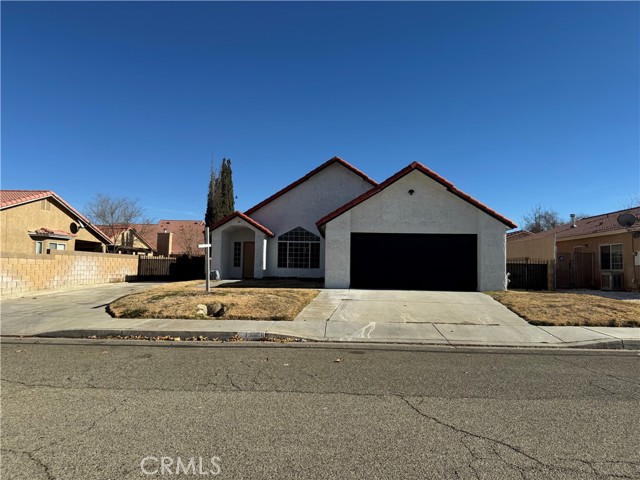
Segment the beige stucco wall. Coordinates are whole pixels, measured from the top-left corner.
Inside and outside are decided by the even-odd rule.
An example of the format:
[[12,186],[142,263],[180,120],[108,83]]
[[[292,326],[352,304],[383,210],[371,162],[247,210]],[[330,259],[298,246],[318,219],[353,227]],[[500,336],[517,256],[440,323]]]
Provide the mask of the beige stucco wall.
[[[30,254],[35,254],[36,241],[29,236],[28,232],[37,230],[43,227],[70,232],[72,223],[77,223],[78,219],[69,215],[65,209],[54,200],[49,198],[7,208],[0,211],[0,250],[4,252],[10,252]],[[50,242],[65,242],[67,251],[74,251],[76,240],[82,240],[102,243],[100,239],[96,237],[86,229],[80,229],[75,237],[68,240],[56,239],[37,239],[43,241],[45,252]]]
[[8,252],[0,254],[0,295],[4,296],[44,290],[52,290],[68,287],[106,283],[123,282],[129,277],[137,275],[138,261],[138,256],[84,252],[57,251],[50,254],[24,254]]
[[512,240],[507,239],[506,245],[507,259],[518,259],[527,258],[534,259],[555,260],[555,251],[554,247],[555,243],[555,236],[548,236],[550,237],[541,238]]
[[634,257],[633,255],[634,247],[636,251],[640,250],[640,238],[632,239],[632,234],[629,232],[624,232],[611,235],[596,236],[588,238],[561,240],[557,242],[557,252],[569,254],[573,252],[575,247],[582,247],[582,253],[594,253],[594,266],[595,276],[594,280],[596,288],[600,288],[600,245],[611,244],[622,244],[623,254],[623,265],[624,287],[627,290],[637,290],[640,285],[640,266],[634,267]]

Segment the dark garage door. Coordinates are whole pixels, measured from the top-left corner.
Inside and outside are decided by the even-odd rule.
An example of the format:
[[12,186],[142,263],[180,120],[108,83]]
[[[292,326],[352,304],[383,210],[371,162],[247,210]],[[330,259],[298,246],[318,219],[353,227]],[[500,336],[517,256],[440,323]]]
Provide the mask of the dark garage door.
[[351,233],[351,288],[378,289],[398,289],[460,291],[477,291],[477,235],[431,234],[385,234]]

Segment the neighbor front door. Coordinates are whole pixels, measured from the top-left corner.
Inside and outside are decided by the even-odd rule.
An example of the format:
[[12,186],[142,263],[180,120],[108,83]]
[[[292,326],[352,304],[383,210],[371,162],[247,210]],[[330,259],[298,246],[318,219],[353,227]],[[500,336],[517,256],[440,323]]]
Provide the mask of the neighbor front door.
[[248,242],[243,242],[243,278],[254,278],[254,269],[255,247],[255,242]]

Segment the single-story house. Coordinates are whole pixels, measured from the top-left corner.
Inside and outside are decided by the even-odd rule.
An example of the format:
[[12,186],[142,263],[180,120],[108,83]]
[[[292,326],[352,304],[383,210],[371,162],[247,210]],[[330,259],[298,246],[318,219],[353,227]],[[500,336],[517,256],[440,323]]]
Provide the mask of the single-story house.
[[[571,221],[549,230],[522,236],[507,236],[507,259],[521,259],[526,258],[548,260],[555,266],[555,288],[590,288],[608,290],[639,290],[640,283],[640,206],[579,219],[573,216]],[[634,224],[621,225],[618,220],[623,215],[636,219]]]
[[324,278],[326,288],[360,288],[474,291],[501,290],[506,288],[505,259],[506,231],[516,226],[513,222],[458,189],[450,182],[419,163],[412,163],[380,184],[340,158],[335,157],[243,213],[235,212],[211,227],[212,247],[212,268],[218,270],[223,278],[297,277]]
[[111,241],[108,236],[70,205],[52,191],[44,190],[0,190],[0,197],[0,244],[3,252],[34,254],[42,254],[52,250],[104,252]]
[[102,230],[111,236],[116,250],[121,253],[127,253],[143,255],[176,256],[203,256],[205,251],[197,247],[204,242],[204,222],[200,220],[162,220],[155,224],[145,223],[139,224],[107,226],[101,226]]
[[154,255],[154,250],[152,246],[133,225],[123,225],[117,224],[115,225],[98,225],[99,228],[110,237],[112,244],[109,248],[110,252],[139,255]]

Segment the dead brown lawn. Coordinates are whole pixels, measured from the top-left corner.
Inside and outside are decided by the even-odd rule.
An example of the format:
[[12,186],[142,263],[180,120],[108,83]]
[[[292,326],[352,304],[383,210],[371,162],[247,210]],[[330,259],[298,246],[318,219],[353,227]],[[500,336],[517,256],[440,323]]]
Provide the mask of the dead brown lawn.
[[505,292],[490,292],[489,295],[532,324],[537,325],[570,326],[607,326],[640,327],[640,302],[617,300],[593,295],[547,292],[535,292],[507,291]]
[[201,304],[208,305],[216,303],[226,306],[226,313],[215,319],[276,320],[293,320],[300,312],[320,292],[307,288],[273,288],[269,287],[255,288],[244,288],[240,287],[230,288],[228,284],[212,287],[210,293],[205,292],[203,280],[184,282],[178,282],[160,286],[138,293],[123,297],[111,303],[108,308],[109,313],[116,318],[174,318],[189,319],[202,318],[196,316],[196,305]]

